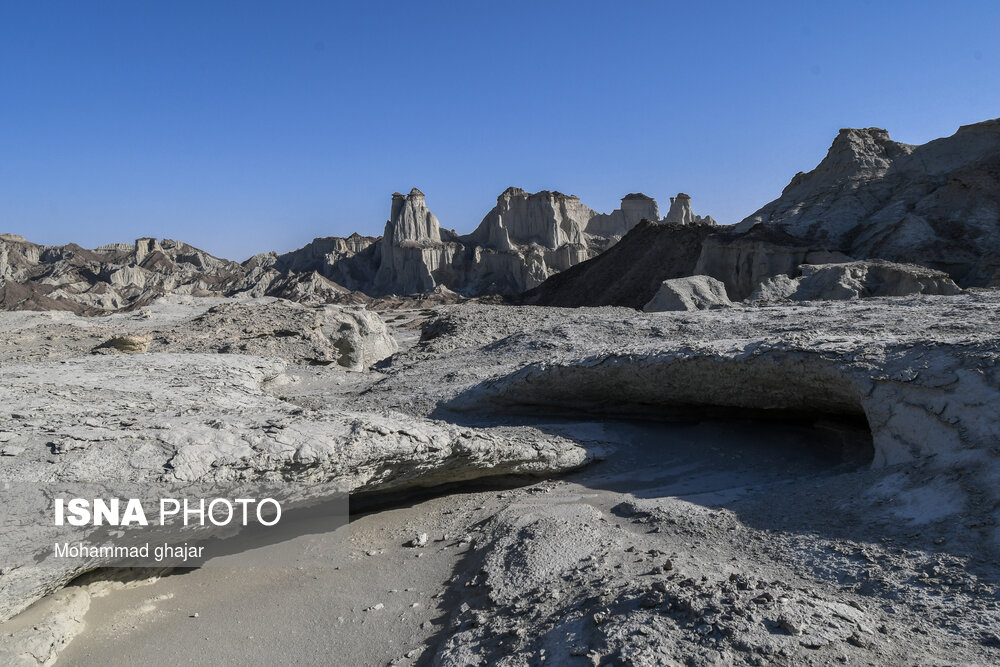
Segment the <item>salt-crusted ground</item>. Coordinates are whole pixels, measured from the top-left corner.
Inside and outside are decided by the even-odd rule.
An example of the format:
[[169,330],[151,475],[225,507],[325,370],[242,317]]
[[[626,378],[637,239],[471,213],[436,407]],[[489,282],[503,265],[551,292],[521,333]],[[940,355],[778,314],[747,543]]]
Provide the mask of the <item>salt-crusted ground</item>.
[[[996,293],[984,292],[955,296],[816,303],[716,312],[642,314],[620,308],[569,310],[468,305],[382,314],[403,349],[368,373],[352,373],[308,361],[296,335],[253,339],[279,361],[262,361],[255,349],[184,348],[207,336],[190,320],[193,307],[171,302],[142,322],[121,315],[96,321],[19,313],[1,318],[3,358],[19,364],[12,386],[26,387],[38,369],[65,359],[90,373],[134,363],[223,364],[279,364],[245,387],[200,385],[219,397],[239,438],[262,452],[268,424],[250,421],[234,401],[254,397],[254,409],[283,410],[294,431],[343,419],[410,422],[408,427],[456,434],[445,456],[395,459],[391,474],[353,475],[369,504],[347,532],[310,533],[272,548],[277,562],[308,553],[308,566],[249,570],[218,565],[111,592],[74,607],[73,639],[64,649],[55,630],[35,653],[46,658],[61,647],[64,664],[168,664],[237,660],[249,664],[377,664],[993,664],[999,659],[995,489],[998,455]],[[447,481],[466,482],[495,468],[514,473],[565,474],[545,481],[516,476],[481,487],[451,487],[432,497],[385,499],[384,492]],[[105,337],[160,327],[147,353],[130,358],[86,354]],[[36,607],[0,626],[9,643],[53,615]],[[470,465],[461,444],[479,435],[504,454]],[[383,446],[376,440],[344,440],[345,452],[371,462]],[[73,399],[103,411],[105,397],[97,392]],[[221,482],[231,464],[222,459],[211,474]],[[404,546],[421,532],[429,535],[425,547]],[[549,446],[527,457],[530,442],[543,440]],[[166,413],[168,407],[143,404],[143,411]],[[348,555],[335,554],[348,538]]]

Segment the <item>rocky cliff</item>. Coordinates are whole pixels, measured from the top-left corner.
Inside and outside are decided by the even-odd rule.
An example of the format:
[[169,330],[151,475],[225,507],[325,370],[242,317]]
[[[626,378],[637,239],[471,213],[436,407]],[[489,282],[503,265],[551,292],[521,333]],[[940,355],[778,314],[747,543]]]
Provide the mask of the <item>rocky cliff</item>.
[[884,129],[841,129],[825,158],[813,171],[797,174],[778,198],[737,224],[734,231],[743,232],[758,226],[783,232],[799,240],[799,245],[838,251],[855,258],[880,258],[894,261],[911,262],[946,271],[962,286],[988,286],[1000,268],[1000,118],[962,127],[954,135],[917,146],[894,142]]
[[[620,209],[604,215],[584,205],[577,197],[554,191],[529,192],[510,186],[497,198],[497,202],[472,233],[462,236],[443,228],[428,206],[425,194],[415,188],[406,195],[395,193],[382,238],[356,237],[350,245],[343,239],[324,239],[324,247],[336,243],[336,253],[324,252],[308,247],[280,258],[256,259],[257,263],[283,273],[312,270],[347,289],[374,295],[427,293],[441,287],[469,296],[488,294],[516,294],[539,285],[550,276],[585,261],[613,245],[643,218],[659,219],[656,200],[638,192],[623,197]],[[256,289],[255,294],[279,295],[272,289]]]
[[[611,252],[552,278],[525,295],[527,302],[562,306],[609,305],[640,307],[636,294],[651,297],[649,285],[684,276],[708,276],[723,283],[731,300],[744,300],[771,278],[786,286],[816,265],[845,265],[856,260],[878,260],[919,265],[908,272],[908,280],[916,280],[923,267],[944,272],[961,287],[1000,285],[1000,119],[962,127],[955,135],[915,147],[893,141],[884,129],[841,129],[826,156],[812,172],[797,174],[779,197],[736,225],[712,228],[700,234],[695,248],[684,229],[701,221],[691,210],[689,197],[681,192],[674,198],[658,232],[647,231],[625,239]],[[640,290],[633,294],[607,287],[610,282],[628,281]]]
[[606,215],[592,210],[574,196],[552,191],[531,192],[511,187],[498,196],[497,203],[472,233],[462,236],[443,228],[416,187],[406,195],[395,192],[382,238],[360,236],[319,238],[296,251],[282,254],[267,251],[240,263],[221,259],[183,243],[167,240],[144,239],[88,250],[75,245],[43,247],[11,234],[0,235],[0,305],[6,309],[48,310],[59,309],[85,314],[97,314],[141,306],[164,294],[274,296],[310,304],[362,302],[378,296],[426,294],[450,290],[469,297],[487,294],[513,295],[538,285],[550,276],[593,257],[614,244],[643,218],[658,219],[657,201],[640,193],[626,195],[620,208]]

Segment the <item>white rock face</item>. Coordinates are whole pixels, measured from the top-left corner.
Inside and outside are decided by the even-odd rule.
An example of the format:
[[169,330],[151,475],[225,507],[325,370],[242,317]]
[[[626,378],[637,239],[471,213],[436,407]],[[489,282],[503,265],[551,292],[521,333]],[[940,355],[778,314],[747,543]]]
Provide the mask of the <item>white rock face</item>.
[[803,265],[799,267],[802,275],[793,279],[781,274],[761,283],[748,299],[753,302],[825,300],[835,300],[890,296],[898,297],[925,294],[949,295],[958,294],[961,290],[946,273],[914,265],[908,265],[876,260],[857,261],[859,262],[817,265]]
[[725,284],[709,276],[697,275],[684,278],[672,279],[664,281],[654,297],[643,307],[643,311],[650,312],[703,310],[714,308],[726,308],[734,306],[726,294]]
[[632,193],[621,199],[621,207],[610,214],[599,214],[592,217],[586,225],[586,232],[590,234],[611,237],[624,235],[644,219],[654,222],[659,221],[659,212],[656,200],[641,193]]
[[577,197],[556,192],[544,191],[532,194],[511,186],[498,197],[497,206],[489,212],[472,235],[471,239],[488,238],[490,228],[502,221],[510,240],[517,245],[535,244],[551,250],[570,244],[584,244],[584,230],[588,223],[597,213],[580,202]]
[[375,289],[406,294],[431,291],[436,285],[433,273],[448,263],[453,253],[441,241],[440,225],[437,218],[428,210],[424,194],[414,187],[406,197],[396,192],[392,198],[391,216],[379,245],[380,263],[374,282]]
[[664,219],[664,222],[684,224],[691,224],[695,219],[691,205],[691,200],[690,196],[684,193],[678,193],[676,197],[670,197],[671,204],[667,214]]
[[[516,294],[536,286],[552,275],[590,258],[609,247],[644,218],[656,220],[659,212],[655,200],[640,193],[631,194],[623,198],[621,208],[609,214],[600,214],[581,203],[577,197],[549,191],[531,193],[511,186],[498,197],[496,206],[487,214],[474,232],[464,236],[441,230],[438,221],[427,209],[424,196],[416,188],[405,198],[397,194],[393,200],[392,217],[386,227],[386,235],[375,244],[374,250],[379,268],[373,284],[376,293],[414,294],[430,292],[439,285],[469,296],[487,293]],[[361,284],[360,289],[371,289]]]
[[381,296],[429,294],[440,285],[466,297],[487,294],[517,294],[534,287],[552,275],[591,258],[613,245],[642,219],[658,221],[657,201],[639,192],[622,198],[621,208],[606,214],[595,212],[574,196],[552,191],[532,193],[511,186],[500,195],[495,206],[472,233],[463,236],[442,227],[419,189],[413,188],[407,196],[395,192],[382,238],[359,236],[321,238],[289,253],[262,252],[239,264],[214,257],[187,244],[143,237],[132,244],[109,244],[92,251],[73,245],[49,247],[30,244],[17,235],[0,235],[0,308],[58,310],[97,314],[143,305],[166,293],[210,296],[280,297],[309,304],[365,302]]
[[384,238],[398,245],[402,244],[408,241],[418,243],[436,243],[441,241],[439,221],[427,207],[424,193],[414,187],[407,196],[397,193],[393,193],[391,215]]
[[[51,507],[42,491],[47,484],[84,482],[101,497],[131,497],[130,489],[168,498],[207,489],[213,497],[236,497],[269,489],[289,508],[342,493],[435,485],[487,475],[532,474],[575,468],[591,457],[570,439],[521,428],[470,428],[384,409],[369,413],[345,407],[313,411],[276,397],[264,388],[295,386],[300,374],[338,377],[328,386],[341,387],[366,380],[363,375],[338,372],[372,363],[396,348],[377,316],[360,309],[334,307],[310,308],[276,299],[245,301],[172,298],[152,305],[147,312],[99,319],[48,313],[0,313],[4,375],[0,396],[7,408],[0,417],[5,455],[0,471],[0,488],[6,488],[5,515],[18,526],[0,535],[0,620],[101,562],[51,559],[35,568],[35,559],[52,553]],[[90,355],[87,349],[123,329],[156,339],[145,355]],[[46,344],[36,345],[40,331],[46,331]]]

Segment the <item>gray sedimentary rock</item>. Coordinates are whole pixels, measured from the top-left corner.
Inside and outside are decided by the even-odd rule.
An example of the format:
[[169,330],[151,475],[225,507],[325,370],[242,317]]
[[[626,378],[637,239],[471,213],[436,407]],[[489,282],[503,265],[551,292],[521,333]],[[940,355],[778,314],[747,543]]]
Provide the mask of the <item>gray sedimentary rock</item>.
[[14,236],[0,237],[0,304],[5,309],[67,310],[88,314],[112,311],[131,306],[140,306],[165,293],[200,295],[219,294],[238,289],[244,273],[239,264],[214,257],[189,245],[171,240],[139,239],[133,244],[111,244],[91,251],[72,244],[64,246],[39,246]]
[[599,255],[548,278],[544,283],[522,295],[523,303],[567,307],[616,305],[640,309],[653,298],[664,280],[694,275],[698,257],[704,240],[715,231],[714,225],[703,221],[685,225],[644,220],[634,227],[617,243]]
[[[874,505],[868,495],[892,499],[878,505],[878,521],[905,523],[909,512],[933,505],[933,522],[955,522],[975,554],[996,540],[998,458],[995,453],[1000,386],[994,372],[1000,343],[992,325],[1000,294],[972,291],[967,294],[845,301],[659,315],[620,308],[591,309],[525,308],[469,305],[446,307],[425,326],[420,342],[379,367],[377,374],[345,374],[305,365],[302,318],[287,316],[295,328],[241,332],[247,321],[240,309],[208,311],[196,299],[157,301],[145,312],[94,319],[59,313],[5,313],[0,318],[2,370],[0,428],[5,446],[21,448],[0,467],[0,480],[20,492],[4,510],[47,509],[46,485],[86,479],[107,495],[130,485],[180,494],[204,484],[220,496],[276,491],[291,505],[322,499],[343,486],[359,492],[389,491],[510,473],[556,473],[583,464],[602,451],[602,438],[563,437],[556,426],[489,426],[491,413],[509,424],[510,410],[616,416],[640,414],[693,420],[704,411],[759,410],[768,417],[830,415],[860,420],[870,428],[872,469],[857,476],[849,498],[828,495],[838,513]],[[635,498],[617,516],[651,515],[650,523],[635,531],[599,525],[600,504],[556,503],[517,508],[498,517],[496,549],[476,538],[475,572],[483,568],[494,604],[511,606],[542,583],[547,612],[563,604],[588,611],[587,625],[633,630],[646,621],[634,611],[704,600],[723,605],[714,615],[776,603],[786,614],[815,613],[823,624],[837,616],[864,621],[841,605],[810,594],[781,601],[776,586],[725,585],[725,571],[709,572],[711,582],[678,575],[663,589],[639,590],[660,578],[668,555],[673,573],[691,566],[666,553],[638,566],[630,552],[621,577],[602,565],[606,531],[631,538],[653,539],[648,528],[690,520],[686,541],[745,544],[748,534],[733,515],[699,504],[694,509]],[[7,615],[101,561],[66,567],[41,556],[52,551],[49,515],[11,523],[0,539],[5,562],[0,581],[0,613]],[[93,344],[127,328],[156,336],[158,352],[141,355],[83,355]],[[441,644],[442,657],[458,662],[477,639],[462,630]],[[768,630],[758,616],[733,630],[742,636],[767,637]],[[548,579],[578,570],[580,598],[566,594],[572,580],[549,588]],[[768,549],[777,533],[769,523],[758,531],[755,548]],[[217,353],[226,338],[252,344],[243,354]],[[594,590],[593,578],[608,576],[609,594]],[[398,543],[426,528],[410,526]],[[475,625],[507,631],[486,618]],[[868,563],[847,557],[859,569]]]
[[10,310],[68,310],[89,315],[139,307],[164,294],[188,294],[196,296],[275,296],[309,304],[363,302],[381,296],[426,294],[441,286],[468,297],[484,294],[517,294],[538,285],[550,276],[597,255],[616,242],[642,219],[658,220],[656,200],[637,192],[623,197],[621,208],[607,214],[596,213],[574,196],[548,191],[533,193],[511,187],[498,196],[497,203],[472,233],[462,236],[443,228],[428,207],[424,194],[414,187],[408,195],[394,194],[383,237],[360,236],[320,238],[295,251],[282,254],[272,252],[260,253],[240,264],[215,257],[181,242],[143,238],[132,244],[110,244],[91,251],[72,244],[54,247],[31,244],[18,235],[0,235],[0,307]]
[[374,284],[375,293],[413,294],[430,292],[438,285],[468,296],[493,293],[516,294],[539,284],[552,275],[593,257],[613,244],[643,218],[657,219],[658,211],[655,200],[642,194],[631,194],[622,199],[622,208],[607,214],[600,214],[581,203],[577,197],[550,191],[531,193],[511,186],[499,196],[496,205],[471,234],[460,236],[440,228],[436,218],[427,210],[424,196],[416,189],[405,197],[397,194],[393,200],[392,217],[387,224],[385,236],[374,246],[379,268]]
[[425,195],[414,187],[406,197],[397,192],[392,196],[391,216],[385,227],[385,232],[379,244],[380,262],[373,285],[376,290],[410,294],[430,291],[437,285],[433,273],[448,263],[456,249],[442,243],[439,221],[427,207]]
[[224,303],[214,306],[191,320],[191,330],[182,336],[175,330],[166,335],[177,342],[167,346],[168,350],[182,349],[187,352],[219,352],[281,357],[297,362],[318,365],[332,365],[346,370],[363,371],[397,351],[397,344],[378,315],[360,306],[346,306],[328,305],[309,307],[277,299]]
[[733,300],[742,300],[749,296],[760,283],[769,278],[781,275],[791,277],[799,275],[799,266],[806,264],[818,264],[848,261],[852,259],[842,253],[823,250],[814,250],[795,239],[777,232],[754,229],[748,233],[737,235],[724,232],[707,237],[703,243],[693,272],[697,275],[706,275],[715,278],[725,284],[729,297]]
[[498,197],[497,204],[486,216],[470,238],[475,240],[488,238],[490,228],[501,220],[510,238],[517,245],[536,244],[551,250],[570,244],[584,244],[584,233],[588,223],[597,213],[580,202],[577,197],[557,192],[543,191],[531,194],[520,188],[510,187]]
[[[290,282],[294,282],[304,274],[317,274],[334,285],[334,290],[342,294],[372,285],[378,268],[375,252],[376,237],[362,236],[355,233],[348,237],[331,237],[317,238],[300,249],[279,255],[273,252],[263,253],[254,256],[242,264],[246,273],[241,292],[251,296],[280,296],[287,299],[282,293]],[[343,297],[331,294],[324,285],[319,293],[309,296],[318,302],[335,303],[343,301]]]
[[586,225],[586,232],[590,234],[611,237],[624,235],[637,225],[643,219],[655,222],[659,220],[659,212],[656,200],[641,193],[632,193],[622,198],[620,208],[609,214],[598,214],[593,216]]
[[690,196],[684,193],[679,193],[674,197],[670,197],[670,207],[664,219],[664,222],[672,223],[687,224],[693,223],[695,218],[692,209]]
[[732,307],[732,303],[728,298],[725,287],[721,282],[708,276],[697,275],[689,277],[673,279],[664,281],[655,295],[642,309],[647,312],[695,310]]
[[[644,405],[657,414],[668,414],[669,406],[708,406],[865,415],[872,431],[875,465],[889,465],[936,455],[938,464],[970,457],[985,466],[976,484],[987,489],[1000,467],[989,450],[1000,421],[991,404],[1000,394],[998,379],[980,372],[995,362],[1000,344],[988,323],[1000,295],[990,293],[844,301],[813,306],[698,311],[683,318],[662,318],[623,309],[577,310],[534,308],[524,314],[477,307],[448,308],[448,340],[465,334],[472,340],[455,362],[472,367],[485,363],[478,344],[497,354],[500,350],[525,352],[505,375],[498,366],[462,381],[468,389],[449,403],[454,410],[488,410],[516,404],[616,412]],[[553,334],[566,342],[531,358],[525,351]],[[744,389],[735,393],[726,388],[737,384]]]
[[809,300],[832,300],[890,296],[911,296],[921,294],[954,295],[962,291],[946,273],[911,264],[901,264],[879,260],[866,260],[857,262],[800,266],[801,277],[791,278],[783,274],[764,280],[747,300],[759,303],[784,300],[804,301]]
[[[132,497],[137,490],[154,498],[203,493],[220,498],[267,491],[289,508],[340,494],[428,486],[489,475],[542,473],[573,468],[589,460],[590,455],[568,439],[521,428],[469,428],[383,409],[370,414],[349,409],[311,410],[277,398],[264,389],[297,385],[301,373],[315,379],[314,363],[355,368],[378,360],[396,347],[375,315],[356,308],[310,308],[274,299],[201,305],[198,299],[187,305],[175,298],[152,305],[145,316],[116,316],[106,322],[69,316],[54,320],[49,314],[4,313],[4,382],[0,394],[7,408],[0,419],[5,449],[20,450],[0,468],[7,524],[0,545],[0,619],[104,561],[51,558],[54,538],[49,493],[83,484],[94,497]],[[120,328],[126,323],[140,331],[155,332],[160,352],[137,355],[76,356],[95,338],[107,338],[104,328]],[[37,344],[37,331],[47,331],[48,341],[57,341],[63,352],[53,361],[47,343]],[[364,377],[320,369],[337,386]],[[187,533],[158,534],[158,538],[188,539]]]
[[914,146],[892,141],[885,129],[842,129],[825,158],[812,172],[797,174],[777,199],[737,224],[736,232],[746,231],[758,225],[796,237],[803,244],[842,252],[856,258],[875,258],[916,263],[948,272],[961,286],[987,286],[1000,263],[1000,119],[961,127],[953,136]]

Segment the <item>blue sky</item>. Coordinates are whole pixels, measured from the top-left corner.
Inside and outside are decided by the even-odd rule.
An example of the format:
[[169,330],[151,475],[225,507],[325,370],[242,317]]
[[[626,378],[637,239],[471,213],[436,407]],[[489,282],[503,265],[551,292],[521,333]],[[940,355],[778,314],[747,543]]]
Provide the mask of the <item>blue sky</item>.
[[841,126],[884,126],[895,139],[916,144],[953,133],[960,125],[1000,116],[1000,3],[992,2],[559,2],[350,3],[314,2],[60,2],[0,4],[0,231],[20,233],[37,242],[99,244],[145,236],[176,238],[236,260],[267,249],[291,250],[318,236],[382,233],[392,191],[418,186],[445,227],[470,232],[508,185],[573,193],[593,208],[609,212],[627,192],[644,191],[662,202],[679,190],[692,194],[695,212],[734,223],[777,195],[795,172],[815,167]]

